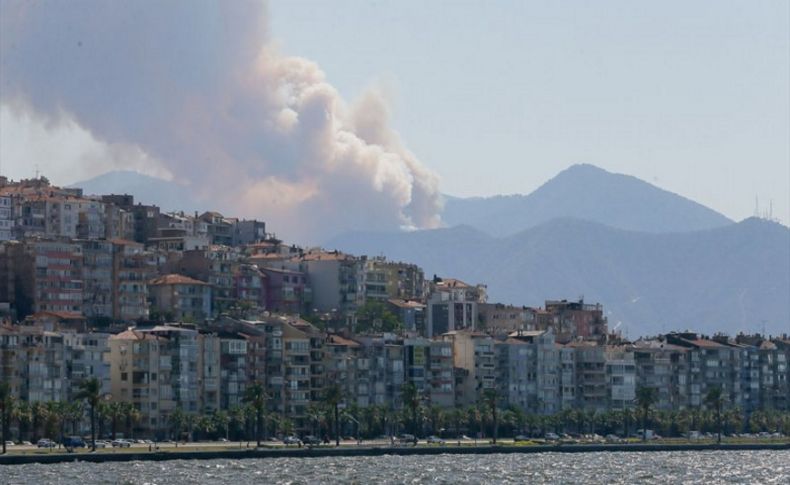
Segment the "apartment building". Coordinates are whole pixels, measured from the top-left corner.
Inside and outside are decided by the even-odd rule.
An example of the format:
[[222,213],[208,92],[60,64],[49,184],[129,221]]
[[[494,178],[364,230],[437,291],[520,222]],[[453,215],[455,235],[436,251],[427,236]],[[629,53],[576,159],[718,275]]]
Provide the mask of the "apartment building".
[[212,315],[211,308],[212,300],[211,296],[212,288],[209,284],[186,276],[174,274],[168,274],[150,280],[147,284],[149,296],[150,311],[172,321],[201,321],[208,318]]
[[474,330],[479,327],[478,305],[486,302],[487,297],[485,285],[472,286],[460,280],[447,278],[443,279],[435,277],[429,285],[429,290],[426,302],[427,314],[427,337],[442,335],[447,332],[467,329]]

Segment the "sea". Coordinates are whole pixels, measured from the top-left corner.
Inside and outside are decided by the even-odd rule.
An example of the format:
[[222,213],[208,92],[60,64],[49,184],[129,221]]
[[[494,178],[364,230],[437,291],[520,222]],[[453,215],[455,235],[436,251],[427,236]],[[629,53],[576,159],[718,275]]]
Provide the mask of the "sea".
[[0,466],[0,484],[133,484],[138,485],[195,484],[369,484],[373,483],[392,484],[633,484],[790,484],[790,451],[784,451],[613,452],[459,455],[350,457],[241,459],[237,460],[180,460],[157,462],[92,463],[78,462],[47,465],[36,464]]

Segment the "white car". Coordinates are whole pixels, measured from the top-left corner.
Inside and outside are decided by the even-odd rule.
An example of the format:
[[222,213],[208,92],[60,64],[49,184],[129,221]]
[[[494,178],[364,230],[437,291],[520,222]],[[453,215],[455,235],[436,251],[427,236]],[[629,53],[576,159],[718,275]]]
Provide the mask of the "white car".
[[128,448],[131,446],[131,442],[128,441],[123,439],[118,439],[111,442],[113,448],[114,447],[124,448]]

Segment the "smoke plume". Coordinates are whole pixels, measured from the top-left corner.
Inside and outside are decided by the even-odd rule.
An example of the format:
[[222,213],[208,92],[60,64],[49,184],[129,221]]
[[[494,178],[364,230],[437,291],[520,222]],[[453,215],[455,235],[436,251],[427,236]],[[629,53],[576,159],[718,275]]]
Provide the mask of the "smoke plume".
[[268,35],[266,6],[260,1],[183,0],[118,2],[4,1],[0,4],[0,103],[51,120],[72,119],[102,143],[134,147],[162,164],[164,170],[194,189],[198,197],[233,215],[262,218],[283,236],[314,241],[350,229],[430,228],[440,224],[438,180],[404,145],[389,124],[389,112],[384,97],[372,90],[352,104],[345,103],[316,64],[306,59],[281,55]]

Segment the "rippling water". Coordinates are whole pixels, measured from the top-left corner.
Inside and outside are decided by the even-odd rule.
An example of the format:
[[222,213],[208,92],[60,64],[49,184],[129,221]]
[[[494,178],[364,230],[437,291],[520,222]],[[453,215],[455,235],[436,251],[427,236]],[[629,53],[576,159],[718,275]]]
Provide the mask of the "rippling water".
[[448,483],[568,483],[615,484],[638,483],[697,483],[702,484],[735,483],[790,484],[790,451],[707,451],[703,452],[622,452],[517,454],[299,458],[187,461],[108,463],[71,463],[51,465],[25,465],[0,467],[0,484],[142,484],[150,485],[212,483],[232,483],[238,485],[257,483],[360,483]]

